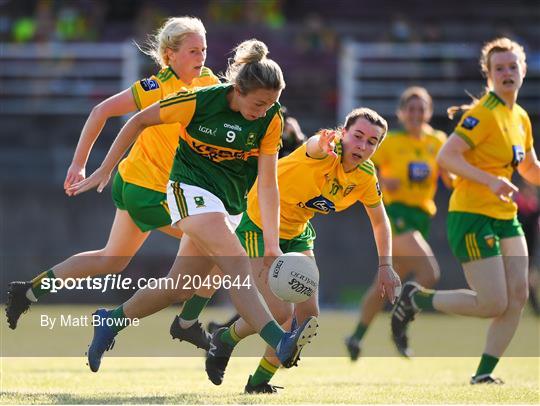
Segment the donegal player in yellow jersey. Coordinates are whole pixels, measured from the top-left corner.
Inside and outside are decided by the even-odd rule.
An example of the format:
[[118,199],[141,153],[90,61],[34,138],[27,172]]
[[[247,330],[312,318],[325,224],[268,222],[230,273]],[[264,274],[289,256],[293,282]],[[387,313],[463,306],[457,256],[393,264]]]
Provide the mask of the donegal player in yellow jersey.
[[[144,131],[127,156],[119,165],[119,171],[114,180],[112,194],[117,211],[106,246],[99,250],[79,253],[35,277],[31,282],[15,282],[10,284],[8,304],[6,311],[10,327],[15,328],[19,317],[34,302],[49,291],[42,282],[44,278],[75,278],[122,272],[149,235],[151,230],[157,229],[177,238],[181,236],[180,230],[171,227],[165,192],[181,128],[179,123],[150,127]],[[82,131],[71,165],[68,170],[64,185],[67,194],[72,195],[68,187],[85,178],[85,166],[92,147],[108,119],[142,109],[183,88],[192,88],[216,84],[220,82],[204,64],[206,57],[205,29],[200,19],[189,17],[169,18],[159,30],[145,52],[151,55],[162,68],[157,75],[138,81],[129,88],[111,97],[94,107]],[[192,328],[199,346],[208,342],[208,338],[197,325]]]
[[471,106],[464,106],[467,110],[438,156],[439,164],[458,176],[450,202],[448,220],[448,237],[451,249],[462,265],[470,290],[432,291],[412,282],[405,284],[401,295],[392,313],[392,328],[394,336],[401,336],[416,313],[423,309],[433,309],[447,313],[493,319],[489,328],[483,353],[477,370],[470,380],[471,384],[501,384],[501,380],[490,375],[508,346],[517,328],[527,297],[528,254],[522,228],[516,217],[516,205],[510,196],[519,189],[510,180],[515,169],[529,183],[540,185],[540,164],[534,151],[531,124],[527,113],[516,102],[526,71],[525,53],[520,45],[506,38],[499,38],[484,45],[480,60],[482,70],[487,79],[488,92]]
[[[246,195],[258,174],[259,205],[264,226],[265,254],[267,262],[281,254],[278,238],[279,220],[279,194],[276,176],[277,158],[283,126],[278,99],[285,84],[281,69],[277,63],[266,57],[268,50],[265,44],[256,40],[248,40],[239,45],[226,73],[228,83],[179,93],[152,105],[131,118],[122,129],[101,166],[88,178],[72,186],[69,190],[77,194],[96,187],[100,192],[109,181],[112,171],[124,153],[144,129],[153,125],[179,122],[185,129],[179,142],[167,190],[167,197],[171,215],[171,224],[184,232],[176,259],[168,275],[170,279],[177,281],[186,275],[207,276],[213,263],[237,285],[228,291],[238,312],[245,317],[276,352],[283,365],[289,367],[296,363],[302,349],[315,333],[318,324],[315,317],[307,318],[303,324],[292,332],[284,332],[272,317],[257,292],[251,285],[251,267],[247,256],[234,231],[246,206]],[[117,333],[129,324],[129,320],[145,317],[179,301],[184,301],[193,296],[192,286],[181,284],[177,287],[168,284],[157,289],[141,289],[126,303],[111,311],[99,308],[93,315],[103,321],[94,327],[94,336],[88,351],[88,364],[93,372],[98,370],[104,352],[110,348]],[[208,355],[222,360],[219,350],[211,346]],[[213,374],[207,363],[207,373]]]
[[[343,134],[334,143],[335,131],[325,129],[317,136],[312,137],[302,146],[278,162],[278,180],[280,192],[280,247],[283,252],[299,252],[314,258],[315,232],[309,220],[317,213],[326,214],[344,210],[358,202],[363,204],[371,221],[379,256],[379,264],[377,292],[392,301],[401,281],[392,268],[390,225],[383,204],[374,165],[369,159],[386,135],[387,127],[386,121],[375,112],[366,108],[360,108],[353,111],[347,116],[343,130],[336,132]],[[258,288],[278,322],[285,323],[291,319],[293,312],[292,305],[280,300],[270,291],[262,260],[266,245],[262,212],[257,203],[259,196],[257,185],[259,179],[248,195],[248,206],[236,231],[239,238],[252,260],[252,268],[259,271],[254,276]],[[280,365],[279,359],[275,357],[273,349],[269,348],[256,371],[249,379],[245,389],[246,393],[274,393],[276,388],[268,382]],[[213,333],[211,345],[219,349],[221,353],[230,356],[235,345],[243,338],[256,332],[242,317],[229,328],[220,328]],[[319,314],[318,295],[314,294],[308,301],[296,305],[295,314],[300,323]],[[215,384],[221,384],[227,363],[208,357],[207,362],[219,368],[218,379],[212,380]]]
[[[401,95],[397,112],[398,119],[403,126],[403,130],[389,132],[387,138],[371,159],[377,167],[383,193],[385,206],[392,226],[392,240],[394,264],[399,275],[402,279],[412,272],[419,283],[426,287],[433,287],[439,278],[439,267],[430,246],[427,241],[431,217],[437,212],[434,200],[439,175],[449,187],[451,180],[446,171],[440,169],[436,161],[436,156],[446,139],[446,134],[432,128],[429,124],[433,111],[432,99],[426,89],[414,86],[407,89]],[[355,361],[360,354],[361,342],[373,319],[383,306],[383,300],[376,292],[376,284],[372,284],[361,304],[360,319],[353,334],[347,338],[345,343],[351,359]],[[409,356],[410,352],[406,342],[396,343],[402,355]]]

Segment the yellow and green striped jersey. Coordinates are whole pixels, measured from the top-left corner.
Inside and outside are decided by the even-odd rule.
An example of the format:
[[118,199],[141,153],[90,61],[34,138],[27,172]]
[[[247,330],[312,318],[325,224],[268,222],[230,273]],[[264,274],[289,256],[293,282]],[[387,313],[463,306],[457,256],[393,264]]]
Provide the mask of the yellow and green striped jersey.
[[[494,92],[489,92],[476,103],[473,108],[464,114],[454,132],[468,143],[471,149],[465,152],[464,157],[472,165],[493,175],[504,177],[510,180],[515,169],[524,158],[526,153],[533,148],[533,140],[531,123],[526,111],[516,103],[511,110]],[[466,212],[480,214],[495,218],[508,220],[513,218],[517,212],[517,205],[513,202],[505,202],[501,200],[486,186],[470,180],[458,177],[454,183],[454,189],[450,201],[449,211]]]
[[400,203],[421,209],[432,216],[436,213],[436,207],[434,201],[439,173],[436,157],[446,138],[446,134],[436,129],[422,134],[419,138],[411,136],[403,131],[389,132],[386,138],[372,157],[373,162],[377,165],[381,178],[399,179],[399,187],[395,190],[388,190],[383,187],[384,199],[385,204]]
[[[133,146],[129,154],[119,165],[119,171],[124,181],[153,190],[165,193],[167,183],[172,166],[174,154],[178,144],[179,136],[184,130],[178,123],[150,127],[144,130]],[[183,82],[170,67],[163,69],[157,74],[149,78],[143,79],[133,84],[131,88],[134,99],[138,109],[141,110],[162,99],[183,89],[189,89],[213,85],[219,83],[219,80],[208,67],[203,67],[201,74],[188,85]]]
[[[368,207],[377,207],[381,202],[381,193],[379,187],[375,168],[372,162],[368,160],[357,166],[353,171],[345,172],[341,163],[342,152],[341,143],[337,142],[336,147],[337,157],[328,156],[323,159],[314,159],[307,155],[306,144],[302,145],[292,153],[278,161],[278,179],[280,194],[280,239],[290,239],[299,235],[306,229],[307,223],[316,213],[326,214],[337,211],[342,211],[359,201]],[[258,227],[262,228],[262,221],[258,203],[257,182],[248,194],[248,206],[247,213],[249,217]]]

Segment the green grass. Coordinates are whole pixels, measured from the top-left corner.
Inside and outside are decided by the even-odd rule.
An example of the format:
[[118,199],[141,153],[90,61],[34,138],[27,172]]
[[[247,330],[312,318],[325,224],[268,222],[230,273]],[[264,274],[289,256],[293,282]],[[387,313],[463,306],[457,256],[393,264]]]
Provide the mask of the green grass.
[[[144,321],[143,325],[121,334],[114,350],[104,358],[100,372],[96,374],[90,372],[82,355],[91,335],[91,328],[73,328],[48,332],[34,323],[43,312],[52,315],[64,312],[90,313],[91,307],[39,306],[26,315],[16,331],[7,330],[3,325],[1,333],[3,354],[18,353],[14,348],[32,349],[35,356],[55,338],[68,353],[77,348],[77,357],[1,357],[1,404],[98,404],[105,403],[230,404],[274,403],[278,404],[335,403],[463,403],[540,404],[540,366],[537,352],[527,357],[504,357],[495,371],[508,383],[502,386],[470,386],[467,380],[478,364],[478,358],[472,354],[481,352],[486,323],[472,319],[421,314],[412,331],[412,343],[418,346],[429,339],[436,342],[431,347],[455,346],[464,345],[458,338],[464,336],[471,347],[464,350],[472,356],[420,357],[409,360],[388,356],[373,355],[390,353],[392,347],[388,337],[388,315],[379,317],[366,338],[364,356],[354,365],[345,356],[342,339],[354,326],[355,314],[348,312],[325,312],[321,318],[321,331],[315,343],[301,360],[299,368],[279,371],[272,383],[286,387],[276,395],[246,395],[242,393],[248,376],[257,366],[259,357],[235,357],[230,362],[224,383],[217,388],[206,379],[203,359],[198,351],[182,357],[164,356],[191,350],[187,344],[170,341],[167,330],[174,311],[170,309]],[[538,320],[526,315],[516,335],[511,352],[523,351],[523,346],[538,345]],[[253,338],[244,346],[253,347],[250,355],[258,354],[261,347],[257,338]],[[153,357],[117,357],[122,351],[126,354],[141,352],[143,348]],[[205,316],[223,319],[227,313],[211,310]],[[447,331],[458,331],[455,336],[447,337]]]

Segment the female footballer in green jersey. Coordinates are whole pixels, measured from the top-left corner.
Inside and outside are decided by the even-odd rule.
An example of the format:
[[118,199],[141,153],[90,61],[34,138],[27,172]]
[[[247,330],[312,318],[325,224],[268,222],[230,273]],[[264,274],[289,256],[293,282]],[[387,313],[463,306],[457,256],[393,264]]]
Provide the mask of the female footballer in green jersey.
[[[432,128],[429,124],[433,111],[433,103],[430,94],[422,87],[413,86],[405,90],[401,95],[397,112],[397,116],[404,129],[390,132],[382,146],[377,150],[372,159],[378,169],[385,205],[392,227],[392,240],[394,263],[399,276],[403,279],[413,272],[416,281],[426,287],[433,287],[439,278],[439,267],[432,250],[427,240],[431,218],[436,212],[434,198],[439,177],[443,180],[447,187],[451,187],[451,179],[447,171],[440,169],[436,161],[436,156],[446,139],[446,134]],[[353,334],[346,338],[345,343],[351,359],[355,361],[360,353],[362,340],[372,321],[383,306],[384,302],[376,292],[376,285],[372,284],[361,303],[360,319]],[[396,343],[402,355],[409,356],[410,351],[406,342]]]
[[[465,112],[454,132],[439,153],[438,161],[441,166],[457,175],[449,205],[448,226],[448,238],[452,251],[462,265],[470,290],[432,291],[412,282],[405,283],[401,295],[392,312],[392,332],[397,339],[405,334],[408,323],[413,320],[416,313],[424,309],[432,309],[447,313],[492,319],[480,363],[469,383],[474,384],[501,384],[501,380],[493,377],[491,373],[508,346],[517,328],[527,297],[528,254],[522,228],[516,217],[517,208],[510,196],[519,189],[510,181],[514,170],[530,183],[540,186],[540,164],[534,151],[531,124],[527,113],[516,102],[526,71],[526,57],[522,46],[506,38],[499,38],[484,45],[480,60],[481,68],[487,79],[488,92],[471,106],[464,106]],[[457,108],[448,110],[453,113]]]
[[[113,199],[117,208],[114,220],[106,246],[99,250],[79,253],[35,277],[31,282],[12,282],[9,287],[6,312],[10,328],[16,328],[19,317],[31,304],[50,291],[43,282],[45,278],[77,278],[122,272],[153,230],[158,229],[179,239],[182,234],[180,230],[170,226],[170,218],[166,202],[166,188],[180,129],[178,123],[147,128],[121,163],[113,185]],[[184,88],[201,87],[219,83],[218,78],[204,65],[207,50],[204,26],[199,19],[191,17],[175,17],[167,20],[158,31],[145,52],[152,56],[162,68],[157,75],[138,81],[131,87],[111,97],[94,107],[83,129],[64,183],[67,194],[71,196],[70,186],[84,179],[86,162],[93,146],[106,122],[109,118],[140,110],[159,100]],[[209,339],[196,324],[192,328],[198,346]]]
[[[184,233],[175,262],[168,276],[175,281],[188,275],[206,276],[213,264],[218,266],[225,275],[248,286],[240,286],[230,289],[231,298],[240,314],[258,331],[263,339],[274,349],[281,362],[288,367],[296,363],[302,348],[315,333],[318,324],[315,317],[308,318],[298,329],[285,333],[275,321],[259,296],[256,288],[251,288],[252,275],[249,259],[234,231],[246,206],[246,195],[256,175],[259,179],[258,187],[267,262],[280,255],[279,240],[279,195],[276,177],[277,153],[279,149],[283,123],[278,99],[285,84],[281,70],[277,63],[267,58],[268,49],[264,43],[251,39],[239,45],[226,74],[227,84],[180,93],[153,105],[132,117],[120,132],[103,163],[90,177],[72,186],[68,191],[78,194],[96,187],[99,193],[106,185],[117,162],[142,131],[149,126],[166,123],[180,123],[185,129],[181,136],[170,177],[167,193],[173,226],[181,229]],[[102,321],[94,329],[94,337],[88,351],[89,365],[92,371],[98,371],[103,354],[112,344],[117,333],[133,319],[150,315],[178,301],[185,301],[193,295],[193,290],[181,284],[177,289],[170,285],[156,289],[141,289],[125,304],[112,311],[100,309],[93,315]],[[117,327],[110,328],[111,321]]]

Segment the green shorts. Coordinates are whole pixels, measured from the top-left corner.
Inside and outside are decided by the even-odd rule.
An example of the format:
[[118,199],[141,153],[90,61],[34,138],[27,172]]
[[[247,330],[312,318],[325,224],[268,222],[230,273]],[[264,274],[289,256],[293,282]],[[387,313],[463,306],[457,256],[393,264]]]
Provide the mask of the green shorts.
[[127,211],[134,222],[138,226],[141,231],[145,232],[171,224],[166,194],[146,188],[138,186],[128,182],[124,182],[120,174],[116,173],[113,183],[112,190],[112,197],[115,205],[118,209]]
[[462,263],[478,260],[485,258],[501,255],[500,244],[500,239],[515,237],[524,235],[521,225],[517,218],[509,220],[502,220],[478,214],[463,212],[449,212],[447,219],[447,230],[449,243],[453,253],[458,259]]
[[419,231],[426,241],[429,235],[429,231],[431,220],[430,215],[423,210],[417,207],[408,206],[401,203],[392,203],[385,207],[390,220],[393,234],[398,235],[412,231]]
[[[250,257],[255,258],[264,256],[264,243],[262,230],[256,225],[251,220],[246,213],[244,213],[241,221],[236,230],[236,233],[242,245]],[[316,234],[314,229],[310,222],[308,222],[305,231],[296,237],[289,239],[280,239],[280,248],[283,253],[294,252],[302,252],[312,250],[314,249],[314,241],[316,237]]]

